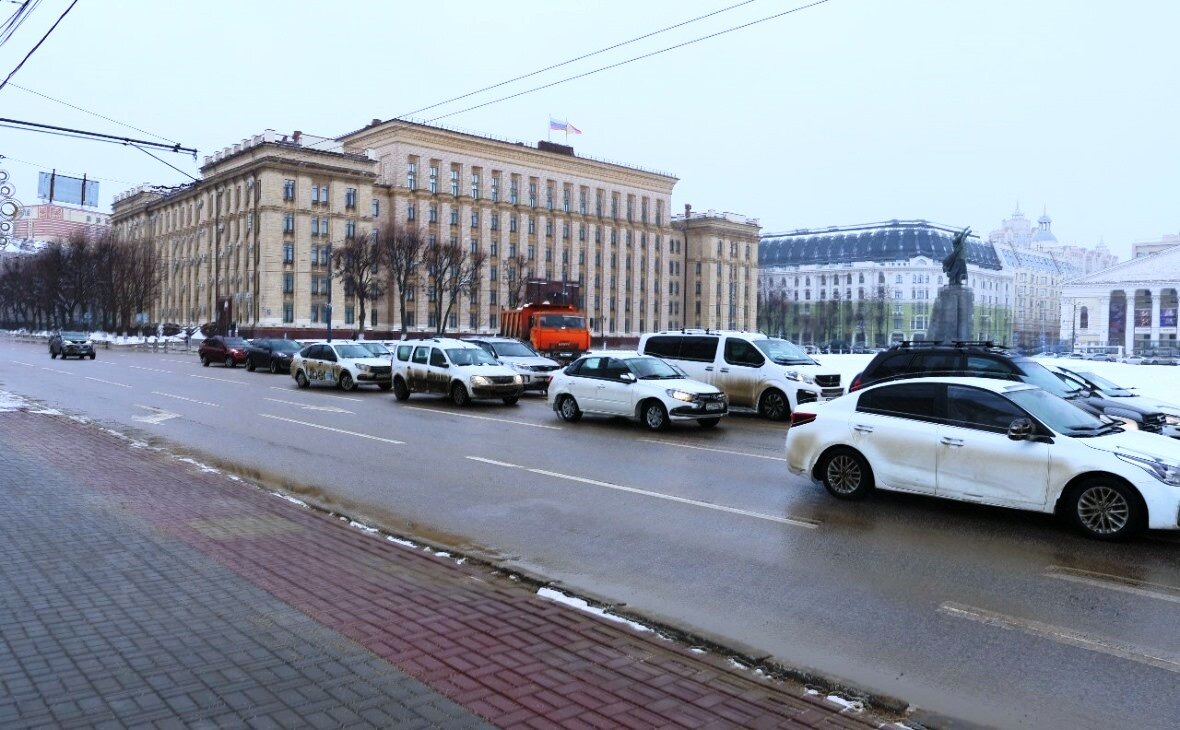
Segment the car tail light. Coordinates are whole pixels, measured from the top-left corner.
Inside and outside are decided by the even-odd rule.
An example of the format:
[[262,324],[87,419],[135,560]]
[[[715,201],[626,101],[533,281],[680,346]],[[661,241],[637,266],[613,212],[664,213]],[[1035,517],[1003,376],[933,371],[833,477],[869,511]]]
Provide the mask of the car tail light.
[[790,427],[800,426],[816,420],[817,415],[814,413],[799,411],[791,412],[790,421]]
[[854,378],[849,386],[849,393],[859,389],[862,386],[861,379],[863,372],[857,374]]

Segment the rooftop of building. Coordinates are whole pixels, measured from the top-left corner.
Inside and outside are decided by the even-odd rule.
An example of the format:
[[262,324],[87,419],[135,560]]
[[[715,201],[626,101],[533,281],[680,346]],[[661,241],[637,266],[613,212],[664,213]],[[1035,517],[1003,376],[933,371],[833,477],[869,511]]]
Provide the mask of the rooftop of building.
[[[794,231],[764,234],[759,245],[759,266],[811,266],[865,262],[880,262],[907,261],[917,257],[924,257],[940,262],[952,250],[954,237],[961,229],[922,220],[895,220],[848,226],[833,226],[821,229],[799,229]],[[993,245],[971,234],[966,241],[967,262],[981,268],[999,270],[1002,264]]]

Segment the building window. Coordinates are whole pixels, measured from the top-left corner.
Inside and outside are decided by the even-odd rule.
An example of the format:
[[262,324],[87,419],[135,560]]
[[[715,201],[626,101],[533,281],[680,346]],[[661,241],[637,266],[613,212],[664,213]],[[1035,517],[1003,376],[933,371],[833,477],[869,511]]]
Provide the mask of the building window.
[[406,217],[407,221],[416,221],[416,206],[412,202],[407,205],[407,213]]
[[552,237],[554,232],[554,227],[553,220],[550,218],[546,220],[546,236]]
[[477,173],[473,173],[471,177],[471,197],[476,200],[480,199],[480,175]]
[[459,171],[453,168],[450,172],[450,187],[451,195],[457,197],[459,194]]
[[316,237],[320,236],[319,227],[319,218],[314,216],[311,219],[311,236]]
[[285,302],[283,305],[283,323],[293,323],[294,319],[294,304],[291,302]]
[[379,216],[380,208],[380,201],[377,199],[372,199],[371,204],[371,216],[375,218]]
[[493,211],[490,216],[490,230],[495,231],[499,230],[499,214]]
[[472,211],[471,215],[470,226],[473,229],[477,229],[479,226],[479,215],[478,211]]
[[283,277],[283,294],[290,294],[294,293],[294,272],[284,272]]
[[513,179],[510,184],[510,203],[514,205],[518,204],[519,200],[519,195],[518,184],[517,180]]
[[292,179],[287,179],[284,181],[283,196],[284,201],[293,201],[295,198],[295,187],[296,181]]
[[283,244],[283,263],[289,264],[294,262],[294,243],[288,242]]
[[318,304],[311,304],[309,314],[311,323],[318,323],[319,319],[319,308]]
[[490,182],[491,188],[491,198],[493,202],[499,202],[499,185],[500,179],[498,175],[493,175]]
[[587,211],[587,190],[581,190],[579,194],[579,214],[585,215]]
[[438,208],[436,204],[431,204],[429,208],[428,215],[428,223],[438,223]]
[[518,220],[516,214],[511,214],[509,220],[509,228],[510,232],[517,232],[518,228]]
[[349,325],[354,324],[355,317],[354,308],[351,304],[345,307],[345,311],[344,322]]
[[438,179],[438,168],[436,165],[432,165],[429,170],[429,193],[437,193]]
[[[491,240],[489,250],[490,256],[494,258],[498,256],[498,240]],[[495,270],[496,269],[492,269],[493,275]]]
[[319,246],[312,246],[310,250],[310,264],[314,266],[318,265],[319,259],[319,253],[320,249]]
[[407,166],[406,185],[408,189],[415,190],[417,181],[417,166],[416,162],[408,162]]
[[459,208],[456,206],[452,206],[450,209],[450,225],[457,226],[459,223]]
[[346,188],[345,205],[346,209],[355,209],[357,205],[357,188]]
[[1085,305],[1079,308],[1079,327],[1084,330],[1088,328],[1088,319],[1089,321],[1088,309]]
[[284,234],[293,234],[295,229],[295,221],[293,213],[285,213],[283,219],[283,230]]
[[529,234],[536,234],[536,218],[533,216],[528,216],[528,221],[527,219],[528,226],[527,226]]
[[535,182],[530,182],[529,187],[529,203],[528,203],[530,207],[536,207],[537,203],[537,186]]
[[345,237],[347,240],[351,240],[355,239],[356,233],[356,221],[352,220],[348,220],[345,224]]

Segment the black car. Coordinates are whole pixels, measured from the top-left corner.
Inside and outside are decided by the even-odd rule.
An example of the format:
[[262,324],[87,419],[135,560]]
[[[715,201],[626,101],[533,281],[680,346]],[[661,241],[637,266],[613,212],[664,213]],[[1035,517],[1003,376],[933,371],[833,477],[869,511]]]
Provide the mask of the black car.
[[49,350],[51,359],[55,359],[59,356],[63,359],[69,356],[75,356],[81,359],[87,357],[93,360],[96,356],[94,346],[88,334],[80,332],[66,331],[53,334],[49,340]]
[[256,339],[251,341],[246,349],[246,369],[252,372],[260,368],[273,373],[287,373],[293,357],[302,347],[298,342],[286,339]]
[[1037,386],[1093,414],[1133,423],[1138,430],[1154,433],[1163,433],[1166,415],[1154,410],[1116,401],[1096,395],[1090,390],[1080,387],[1032,359],[995,346],[990,342],[958,342],[947,344],[937,341],[906,341],[876,355],[861,373],[854,378],[849,388],[850,392],[880,381],[930,376],[962,376],[991,377],[1016,380]]

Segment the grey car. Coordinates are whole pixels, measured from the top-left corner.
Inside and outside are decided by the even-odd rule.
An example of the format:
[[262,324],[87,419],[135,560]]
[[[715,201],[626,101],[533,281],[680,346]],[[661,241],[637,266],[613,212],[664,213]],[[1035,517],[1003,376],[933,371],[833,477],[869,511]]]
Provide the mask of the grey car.
[[96,354],[93,343],[88,334],[74,331],[64,331],[52,335],[49,340],[49,351],[52,360],[60,356],[64,359],[70,356],[74,356],[80,359],[88,357],[92,360],[96,358]]

